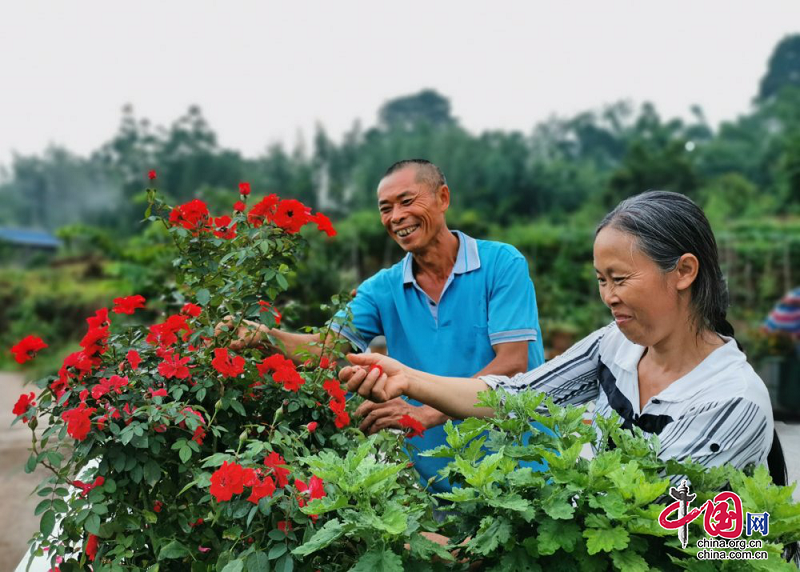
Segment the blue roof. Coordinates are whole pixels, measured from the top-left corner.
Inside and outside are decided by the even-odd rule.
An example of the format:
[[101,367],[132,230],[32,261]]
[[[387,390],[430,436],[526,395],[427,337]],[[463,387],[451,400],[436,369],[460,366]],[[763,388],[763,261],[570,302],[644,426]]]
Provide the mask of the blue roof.
[[61,241],[52,235],[44,231],[25,229],[20,229],[0,228],[0,241],[10,242],[14,244],[47,248],[57,248],[61,245]]

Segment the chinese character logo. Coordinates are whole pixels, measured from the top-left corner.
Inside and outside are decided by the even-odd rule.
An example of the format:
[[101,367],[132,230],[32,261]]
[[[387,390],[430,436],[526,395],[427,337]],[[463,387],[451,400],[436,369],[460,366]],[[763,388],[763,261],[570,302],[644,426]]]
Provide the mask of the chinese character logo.
[[[659,524],[667,530],[678,530],[678,536],[684,549],[688,543],[688,524],[704,513],[703,525],[706,532],[709,536],[730,539],[738,538],[743,532],[744,522],[741,498],[735,493],[729,491],[721,492],[698,508],[690,509],[690,504],[697,496],[690,492],[687,480],[682,480],[680,487],[670,487],[670,495],[675,501],[666,507],[659,515]],[[749,534],[754,530],[766,535],[768,528],[768,513],[760,514],[747,512],[747,530]],[[676,510],[679,516],[672,521],[667,518]]]
[[757,513],[746,512],[746,535],[751,536],[753,532],[759,532],[763,538],[768,535],[769,525],[769,512]]

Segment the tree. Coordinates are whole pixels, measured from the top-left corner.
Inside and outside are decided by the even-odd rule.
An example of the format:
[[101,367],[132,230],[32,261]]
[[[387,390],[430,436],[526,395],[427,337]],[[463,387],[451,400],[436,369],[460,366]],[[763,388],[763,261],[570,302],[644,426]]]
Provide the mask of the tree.
[[382,106],[379,112],[379,120],[383,127],[392,128],[410,129],[424,122],[437,126],[454,125],[456,121],[451,114],[451,108],[449,100],[432,89],[426,89],[416,94],[402,97],[391,100]]
[[757,101],[762,102],[774,96],[787,86],[800,86],[800,33],[785,38],[778,44],[769,60],[767,72],[761,82]]

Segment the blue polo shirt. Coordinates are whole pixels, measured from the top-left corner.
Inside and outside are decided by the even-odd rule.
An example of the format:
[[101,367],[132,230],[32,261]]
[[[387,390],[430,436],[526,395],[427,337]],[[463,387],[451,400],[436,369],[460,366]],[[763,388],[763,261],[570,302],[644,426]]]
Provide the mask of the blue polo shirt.
[[[492,345],[528,340],[528,370],[545,363],[534,288],[526,260],[514,247],[504,243],[474,239],[459,231],[453,231],[459,242],[457,258],[437,304],[424,292],[414,277],[412,254],[408,254],[398,263],[377,273],[358,287],[357,295],[350,303],[355,331],[345,328],[340,332],[362,351],[366,350],[370,341],[378,335],[386,336],[388,355],[413,368],[441,376],[472,377],[496,357]],[[446,443],[443,426],[427,429],[424,435],[409,440],[420,452]],[[448,464],[448,460],[414,455],[414,464],[424,482]],[[450,490],[449,483],[441,479],[432,486],[438,493]],[[415,405],[422,405],[412,399],[408,401]]]

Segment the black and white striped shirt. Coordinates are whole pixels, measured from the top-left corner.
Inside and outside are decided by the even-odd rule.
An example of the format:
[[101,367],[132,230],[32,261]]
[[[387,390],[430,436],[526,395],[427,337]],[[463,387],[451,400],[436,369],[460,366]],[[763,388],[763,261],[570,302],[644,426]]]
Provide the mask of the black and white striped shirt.
[[621,416],[624,427],[638,426],[647,434],[658,434],[660,442],[659,458],[682,460],[689,458],[706,466],[730,464],[739,469],[751,463],[765,464],[772,442],[774,428],[771,404],[765,385],[748,363],[732,338],[716,349],[691,371],[651,398],[640,411],[637,367],[645,348],[629,341],[613,323],[581,340],[564,353],[536,369],[510,378],[501,376],[485,376],[481,377],[492,389],[501,388],[512,393],[530,389],[545,392],[559,405],[577,405],[596,400],[594,415],[610,416],[613,409]]

